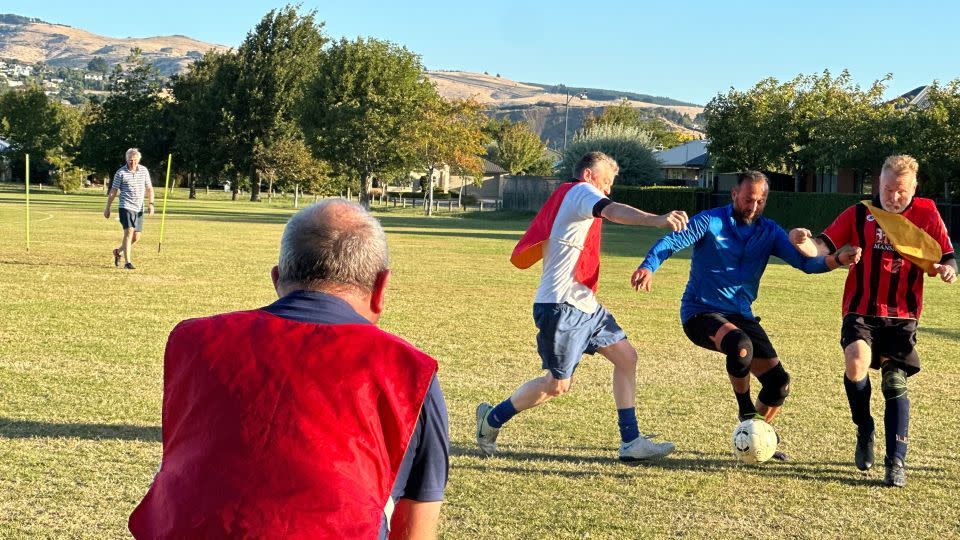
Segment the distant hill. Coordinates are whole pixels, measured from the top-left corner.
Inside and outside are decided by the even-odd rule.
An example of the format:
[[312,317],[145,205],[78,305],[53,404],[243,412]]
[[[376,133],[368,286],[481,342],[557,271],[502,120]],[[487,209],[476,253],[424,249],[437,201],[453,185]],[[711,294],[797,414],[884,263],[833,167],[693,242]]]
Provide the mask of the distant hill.
[[[565,116],[567,125],[567,136],[569,141],[589,113],[599,116],[604,108],[625,99],[634,107],[646,109],[649,116],[659,117],[675,129],[696,137],[703,135],[699,131],[676,123],[683,114],[694,120],[702,111],[704,107],[664,97],[658,97],[629,92],[589,88],[570,87],[566,90],[558,86],[519,82],[500,77],[477,73],[457,71],[429,71],[428,75],[441,95],[449,99],[462,98],[473,98],[491,107],[494,116],[526,121],[554,148],[562,147]],[[569,110],[565,106],[568,96],[573,96],[569,101]]]
[[226,50],[224,46],[202,42],[182,35],[162,36],[143,38],[118,38],[102,36],[68,26],[50,23],[36,19],[10,14],[0,14],[0,59],[14,59],[26,63],[44,62],[55,67],[84,68],[90,60],[98,56],[103,58],[111,65],[121,62],[128,56],[131,48],[140,47],[145,59],[155,65],[166,76],[185,70],[187,65],[199,58],[209,49]]

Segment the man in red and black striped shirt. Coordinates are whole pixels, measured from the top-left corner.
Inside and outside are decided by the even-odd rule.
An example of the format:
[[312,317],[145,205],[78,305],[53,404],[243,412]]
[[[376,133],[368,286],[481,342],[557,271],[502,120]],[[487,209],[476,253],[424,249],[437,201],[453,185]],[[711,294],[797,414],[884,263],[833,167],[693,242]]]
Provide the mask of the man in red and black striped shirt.
[[[904,463],[908,442],[909,403],[906,378],[920,371],[919,358],[915,349],[917,323],[921,312],[924,270],[899,252],[866,204],[857,204],[847,209],[815,240],[806,229],[793,229],[790,238],[803,254],[828,254],[845,245],[857,246],[863,249],[861,260],[849,269],[843,297],[841,341],[846,361],[844,384],[853,419],[858,429],[854,463],[861,470],[868,470],[874,462],[874,420],[870,413],[870,384],[868,368],[880,369],[882,374],[882,391],[886,401],[884,421],[886,439],[885,484],[900,487],[905,484]],[[933,201],[915,196],[918,162],[906,154],[887,157],[881,172],[879,192],[872,202],[873,206],[900,216],[925,233],[939,246],[942,256],[927,267],[946,283],[956,281],[957,263],[945,225]]]

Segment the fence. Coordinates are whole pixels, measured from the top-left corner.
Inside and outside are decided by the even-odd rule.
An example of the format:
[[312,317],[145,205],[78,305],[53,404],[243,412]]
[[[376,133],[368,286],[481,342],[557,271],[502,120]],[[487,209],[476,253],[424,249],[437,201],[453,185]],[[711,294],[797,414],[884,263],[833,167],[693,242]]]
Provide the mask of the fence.
[[[438,199],[433,201],[434,211],[438,212],[444,210],[448,212],[459,211],[469,211],[473,210],[483,212],[501,209],[498,203],[483,202],[482,200],[471,204],[466,203],[462,204],[456,199],[448,199],[442,200]],[[389,197],[384,199],[376,198],[371,201],[371,205],[376,206],[388,206],[397,208],[416,207],[424,208],[430,201],[420,198]]]
[[539,210],[553,192],[562,182],[559,178],[551,177],[535,177],[531,176],[515,177],[503,177],[503,188],[501,205],[503,209],[510,210],[533,211]]

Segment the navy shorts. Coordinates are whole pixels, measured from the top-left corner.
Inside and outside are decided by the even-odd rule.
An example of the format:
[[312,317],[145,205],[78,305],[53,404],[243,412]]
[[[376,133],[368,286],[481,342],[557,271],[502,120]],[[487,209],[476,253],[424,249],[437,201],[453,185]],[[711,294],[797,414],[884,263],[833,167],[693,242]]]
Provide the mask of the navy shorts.
[[913,319],[892,318],[862,315],[850,312],[843,318],[841,334],[841,347],[845,348],[857,340],[863,340],[871,349],[871,368],[880,369],[882,357],[888,358],[894,362],[910,376],[920,371],[920,358],[915,349],[916,341],[917,321]]
[[601,306],[592,314],[586,313],[566,303],[535,303],[533,307],[533,318],[538,329],[537,340],[538,351],[542,361],[542,368],[549,370],[554,378],[562,380],[571,378],[584,353],[593,355],[598,349],[619,342],[627,337],[610,312]]
[[122,208],[119,208],[119,220],[122,227],[125,230],[129,228],[134,228],[138,232],[142,232],[143,216],[142,210],[138,212]]

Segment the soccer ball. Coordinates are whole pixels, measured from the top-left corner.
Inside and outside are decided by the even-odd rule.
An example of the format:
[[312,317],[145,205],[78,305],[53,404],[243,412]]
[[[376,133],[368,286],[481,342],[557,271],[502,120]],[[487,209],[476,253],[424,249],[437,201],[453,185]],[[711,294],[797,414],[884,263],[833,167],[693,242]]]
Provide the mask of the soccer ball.
[[737,425],[733,431],[732,438],[732,449],[735,456],[745,463],[752,465],[758,465],[770,459],[776,450],[777,446],[777,436],[772,426],[760,419],[748,419]]

